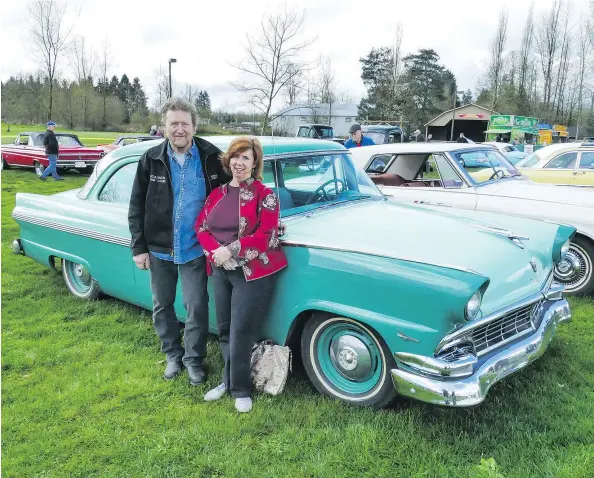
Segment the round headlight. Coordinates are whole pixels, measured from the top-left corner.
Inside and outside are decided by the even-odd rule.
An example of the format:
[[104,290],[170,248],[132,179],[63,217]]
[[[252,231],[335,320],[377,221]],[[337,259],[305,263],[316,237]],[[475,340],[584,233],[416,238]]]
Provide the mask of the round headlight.
[[566,256],[569,251],[570,245],[570,240],[567,240],[563,245],[560,252],[561,260],[563,260]]
[[465,311],[467,320],[471,320],[475,319],[480,309],[481,304],[482,300],[482,294],[480,290],[477,290],[473,295],[468,302]]

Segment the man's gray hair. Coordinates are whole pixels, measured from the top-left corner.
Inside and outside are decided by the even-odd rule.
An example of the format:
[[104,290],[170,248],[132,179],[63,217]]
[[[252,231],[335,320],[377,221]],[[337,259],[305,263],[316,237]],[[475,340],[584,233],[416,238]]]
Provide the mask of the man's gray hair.
[[167,111],[181,111],[185,112],[190,113],[193,127],[197,126],[197,111],[194,105],[188,101],[178,97],[172,97],[164,104],[161,110],[161,119],[163,126],[165,123]]

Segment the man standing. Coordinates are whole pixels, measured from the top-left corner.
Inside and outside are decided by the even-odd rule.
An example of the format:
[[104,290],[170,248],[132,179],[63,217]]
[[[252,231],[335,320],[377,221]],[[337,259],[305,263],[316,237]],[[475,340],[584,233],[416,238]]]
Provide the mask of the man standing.
[[62,180],[64,179],[57,174],[57,161],[59,150],[59,145],[54,132],[56,127],[56,123],[52,121],[47,121],[47,129],[44,135],[43,143],[45,147],[45,153],[48,157],[49,165],[43,172],[39,179],[45,181],[47,176],[51,174],[55,181]]
[[458,143],[468,143],[468,141],[464,134],[465,133],[460,133],[460,135],[458,139],[455,141]]
[[[139,269],[149,270],[153,300],[153,324],[167,359],[164,379],[174,379],[186,366],[191,385],[198,385],[206,379],[204,364],[208,331],[208,301],[206,263],[203,250],[198,241],[195,230],[195,224],[207,197],[212,190],[230,179],[223,170],[219,155],[221,151],[209,142],[193,136],[196,127],[197,113],[193,104],[179,98],[172,98],[161,109],[167,139],[146,152],[139,161],[131,195],[129,211],[129,226],[132,238],[131,245],[134,262]],[[178,321],[174,308],[178,274],[181,278],[183,302],[187,312],[185,327]],[[180,338],[184,328],[184,347]]]
[[370,138],[362,135],[361,126],[362,125],[354,123],[349,129],[349,132],[351,136],[348,140],[345,141],[344,146],[349,149],[352,148],[371,145],[375,145],[375,142]]

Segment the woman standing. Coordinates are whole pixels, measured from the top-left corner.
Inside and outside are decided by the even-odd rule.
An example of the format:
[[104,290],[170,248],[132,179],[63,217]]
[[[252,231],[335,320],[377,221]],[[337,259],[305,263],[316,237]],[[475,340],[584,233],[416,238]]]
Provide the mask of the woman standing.
[[225,364],[222,383],[207,393],[204,398],[208,401],[220,399],[227,391],[235,398],[235,407],[240,413],[252,410],[250,368],[251,349],[259,327],[267,313],[267,307],[275,285],[275,273],[288,265],[280,246],[278,235],[280,212],[277,198],[273,191],[262,183],[263,159],[262,147],[258,139],[250,137],[239,137],[233,141],[222,157],[223,168],[234,177],[230,182],[214,190],[207,199],[196,225],[198,238],[209,261],[209,270],[214,282],[216,311],[220,346]]

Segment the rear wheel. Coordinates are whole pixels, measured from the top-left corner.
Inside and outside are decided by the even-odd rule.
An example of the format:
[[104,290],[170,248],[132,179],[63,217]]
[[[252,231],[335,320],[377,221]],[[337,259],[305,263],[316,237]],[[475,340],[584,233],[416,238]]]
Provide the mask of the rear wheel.
[[41,177],[45,169],[45,167],[39,162],[35,162],[34,165],[35,172],[37,175],[37,176]]
[[317,313],[305,325],[301,340],[301,350],[304,367],[311,381],[318,391],[327,396],[339,399],[350,404],[380,408],[387,406],[397,395],[390,377],[390,369],[395,368],[395,364],[387,347],[381,338],[366,326],[354,320],[341,317],[334,317],[325,313]]
[[96,299],[100,293],[100,289],[96,280],[92,278],[88,270],[84,265],[74,262],[62,259],[62,272],[66,285],[71,293],[77,297],[88,300]]
[[1,170],[10,169],[10,167],[6,161],[3,155],[2,155],[1,159],[0,168]]
[[569,251],[564,259],[560,263],[555,266],[555,279],[565,286],[565,292],[569,295],[581,296],[594,294],[594,276],[593,272],[594,256],[594,244],[586,238],[576,236],[570,244]]

